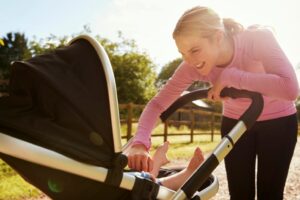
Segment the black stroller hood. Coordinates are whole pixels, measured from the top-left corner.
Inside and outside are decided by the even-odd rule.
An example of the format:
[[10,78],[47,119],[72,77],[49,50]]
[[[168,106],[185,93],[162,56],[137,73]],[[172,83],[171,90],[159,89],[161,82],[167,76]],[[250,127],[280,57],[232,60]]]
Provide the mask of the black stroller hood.
[[12,136],[55,151],[82,162],[105,167],[111,167],[114,154],[114,146],[112,133],[111,116],[106,79],[103,67],[100,59],[92,45],[85,40],[79,39],[66,47],[55,50],[53,53],[39,56],[24,62],[15,62],[12,66],[12,73],[10,81],[9,97],[0,98],[0,131]]

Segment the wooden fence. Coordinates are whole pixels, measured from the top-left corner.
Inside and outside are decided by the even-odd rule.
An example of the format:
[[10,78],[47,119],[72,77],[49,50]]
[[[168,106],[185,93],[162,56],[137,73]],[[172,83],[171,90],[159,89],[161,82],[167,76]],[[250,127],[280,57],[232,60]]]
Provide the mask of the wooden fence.
[[[219,135],[219,131],[221,115],[222,114],[210,111],[204,111],[196,107],[189,107],[187,108],[181,108],[176,111],[169,119],[164,122],[164,129],[163,133],[153,133],[151,137],[163,137],[166,142],[169,135],[170,136],[190,135],[190,142],[194,142],[194,136],[197,135],[211,134],[211,141],[213,141],[217,130]],[[133,133],[133,124],[138,122],[139,113],[141,113],[145,105],[139,105],[131,103],[127,104],[120,104],[119,107],[121,115],[121,124],[126,124],[127,129],[126,134],[121,137],[128,140],[132,137]],[[190,133],[173,133],[168,130],[171,125],[178,127],[181,125],[185,125],[190,128]],[[200,116],[201,118],[205,118],[207,121],[205,126],[207,131],[203,131],[203,129],[199,129],[203,132],[196,132],[197,128],[198,127],[204,124],[202,119],[202,122],[196,119],[196,115]],[[185,113],[190,117],[183,119],[179,119],[181,120],[176,119],[176,115],[181,115],[180,114]]]

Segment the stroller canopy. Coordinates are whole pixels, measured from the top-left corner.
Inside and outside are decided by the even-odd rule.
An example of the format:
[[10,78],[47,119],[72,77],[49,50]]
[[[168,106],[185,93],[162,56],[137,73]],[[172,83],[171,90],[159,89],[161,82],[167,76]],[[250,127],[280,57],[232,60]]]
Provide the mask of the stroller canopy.
[[[72,40],[68,46],[56,50],[48,54],[37,56],[26,61],[14,62],[12,66],[12,70],[9,87],[9,96],[0,98],[0,132],[13,137],[53,151],[80,162],[109,169],[109,176],[105,182],[115,181],[116,177],[122,177],[123,169],[127,163],[127,159],[121,152],[120,126],[117,99],[113,73],[107,55],[102,47],[94,39],[84,34]],[[115,189],[109,185],[79,176],[26,161],[0,152],[0,157],[12,167],[29,182],[54,199],[92,199],[101,197],[113,199],[128,199],[128,192],[120,188],[121,192],[113,193]]]
[[94,48],[87,40],[82,39],[75,41],[67,47],[55,50],[53,53],[39,56],[24,62],[15,62],[12,66],[12,73],[10,81],[10,87],[9,96],[0,99],[0,130],[15,137],[50,149],[80,161],[95,165],[111,167],[114,154],[114,146],[112,133],[111,116],[106,78],[102,64]]

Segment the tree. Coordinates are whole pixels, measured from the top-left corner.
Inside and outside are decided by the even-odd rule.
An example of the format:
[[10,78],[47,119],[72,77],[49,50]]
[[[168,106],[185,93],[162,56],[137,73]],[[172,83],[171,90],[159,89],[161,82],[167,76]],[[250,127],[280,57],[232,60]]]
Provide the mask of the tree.
[[52,34],[50,36],[44,39],[40,39],[38,40],[35,36],[32,41],[29,42],[29,49],[33,57],[34,56],[35,56],[51,52],[58,48],[65,46],[66,46],[67,42],[70,40],[68,36],[65,36],[59,37]]
[[124,39],[120,31],[119,36],[120,42],[112,42],[107,39],[97,36],[97,38],[104,47],[110,58],[113,68],[115,76],[117,88],[119,103],[127,103],[132,102],[138,104],[143,104],[150,100],[154,96],[156,92],[155,84],[156,74],[154,69],[154,65],[147,53],[139,51],[136,44],[134,40]]
[[28,42],[26,38],[25,37],[24,33],[18,33],[20,32],[13,33],[11,32],[6,34],[6,36],[1,39],[0,52],[0,79],[7,79],[9,78],[10,70],[10,65],[12,61],[27,59],[31,57],[31,53],[28,48],[27,44]]
[[[131,102],[139,104],[145,104],[156,92],[155,84],[156,74],[154,69],[154,65],[147,53],[139,51],[139,50],[134,40],[125,39],[119,31],[119,42],[112,42],[106,38],[101,38],[99,35],[95,37],[103,46],[108,54],[114,70],[116,82],[119,101],[121,103],[126,103]],[[87,26],[85,26],[83,31],[77,34],[73,34],[71,37],[67,36],[59,37],[52,35],[44,39],[38,39],[34,37],[32,41],[30,41],[28,47],[24,34],[18,34],[20,33],[13,34],[9,33],[6,38],[0,39],[0,54],[1,58],[0,65],[1,69],[9,69],[9,63],[14,60],[21,60],[42,54],[51,52],[57,48],[65,46],[69,40],[77,35],[85,33],[91,34],[91,29]]]
[[182,61],[182,59],[181,58],[177,58],[163,66],[160,72],[156,81],[156,86],[159,88],[165,84],[169,78],[170,78],[177,68]]

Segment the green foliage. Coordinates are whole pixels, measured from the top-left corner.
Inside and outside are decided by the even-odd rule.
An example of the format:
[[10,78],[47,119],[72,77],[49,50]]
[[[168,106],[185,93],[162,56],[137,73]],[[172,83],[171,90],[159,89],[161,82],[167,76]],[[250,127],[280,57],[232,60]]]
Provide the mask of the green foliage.
[[50,36],[44,39],[40,39],[38,40],[35,36],[33,40],[29,42],[29,47],[30,51],[32,54],[32,56],[40,55],[46,53],[48,53],[55,50],[57,48],[59,48],[65,46],[69,40],[69,37],[67,36],[59,37],[52,34]]
[[150,100],[154,96],[156,92],[155,83],[156,78],[155,67],[149,56],[144,52],[139,51],[136,44],[134,40],[130,40],[123,38],[121,33],[119,33],[119,37],[121,40],[121,42],[112,42],[107,39],[104,39],[98,36],[97,38],[104,47],[110,58],[114,72],[115,77],[116,81],[119,103],[128,103],[130,102],[138,104],[143,104]]
[[181,57],[176,59],[170,62],[163,66],[159,74],[158,75],[156,82],[156,86],[159,88],[167,82],[167,81],[173,74],[179,65],[182,61]]
[[[120,42],[112,42],[106,38],[102,38],[98,35],[95,37],[104,47],[108,54],[114,70],[117,87],[118,97],[120,103],[126,103],[131,102],[141,104],[146,103],[156,92],[155,84],[154,83],[156,78],[155,67],[149,56],[144,52],[139,51],[134,40],[125,39],[119,31],[119,36]],[[9,67],[11,61],[27,59],[33,56],[51,52],[57,48],[65,46],[69,40],[76,36],[67,36],[59,37],[51,34],[49,37],[39,40],[35,37],[29,43],[24,34],[18,33],[8,33],[7,36],[1,39],[0,47],[0,78],[8,79],[10,74]],[[76,35],[90,33],[91,31],[88,26],[85,26],[83,31]]]
[[16,172],[12,169],[4,162],[0,160],[0,177],[7,176],[17,175],[16,174]]
[[156,89],[154,85],[156,75],[154,72],[151,61],[146,57],[133,52],[134,53],[126,53],[122,55],[118,56],[114,56],[112,60],[112,64],[114,67],[115,76],[116,80],[118,96],[121,103],[127,103],[131,102],[135,103],[140,104],[146,103],[156,93]]
[[28,48],[27,43],[28,43],[26,38],[25,37],[24,33],[13,33],[11,32],[6,34],[7,35],[2,38],[1,37],[0,54],[0,79],[6,79],[9,77],[10,71],[10,65],[12,61],[26,59],[31,57],[31,53]]
[[11,200],[17,200],[27,198],[40,196],[41,192],[37,189],[26,182],[11,168],[4,162],[0,159],[0,199]]
[[91,33],[90,27],[88,25],[84,25],[83,30],[80,32],[71,36],[57,36],[53,34],[50,34],[48,37],[39,39],[35,36],[32,38],[34,39],[29,42],[29,49],[33,57],[34,56],[35,56],[51,52],[58,48],[60,48],[66,46],[68,42],[69,41],[76,36],[82,34],[87,34]]
[[[298,121],[300,118],[300,97],[299,95],[296,101],[296,107],[297,111]],[[299,129],[299,131],[300,131],[300,130]]]

